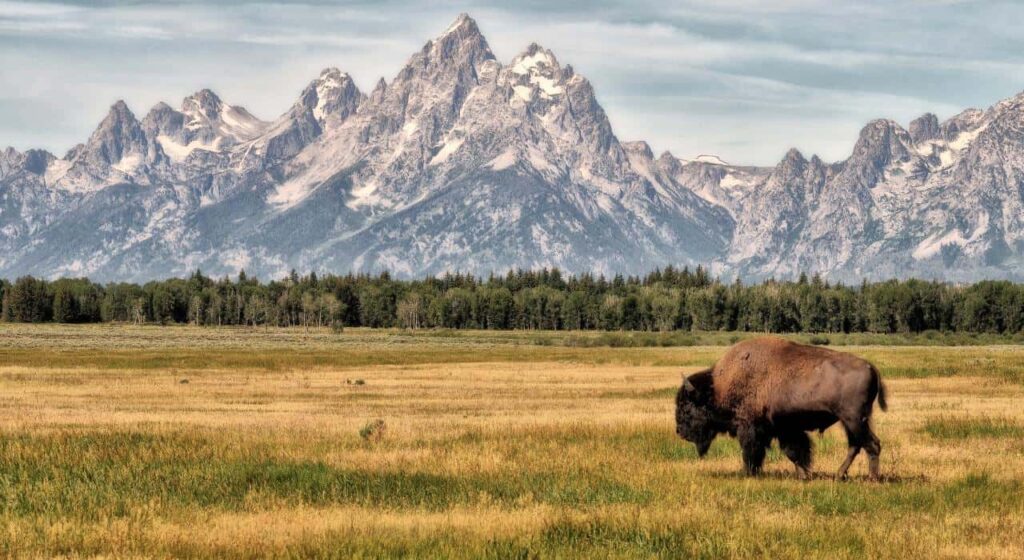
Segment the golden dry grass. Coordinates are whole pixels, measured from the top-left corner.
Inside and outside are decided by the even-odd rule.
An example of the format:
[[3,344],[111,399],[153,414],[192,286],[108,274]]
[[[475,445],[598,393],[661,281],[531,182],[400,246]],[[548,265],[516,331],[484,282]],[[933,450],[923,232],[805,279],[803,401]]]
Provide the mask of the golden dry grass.
[[[0,350],[0,556],[212,557],[658,557],[856,557],[1017,558],[1024,555],[1024,443],[1021,439],[1024,351],[1017,347],[845,347],[876,362],[887,378],[891,412],[876,414],[876,430],[882,439],[884,483],[865,482],[863,458],[854,465],[854,482],[833,482],[829,476],[845,455],[845,441],[836,428],[815,439],[817,479],[803,484],[777,452],[771,454],[764,478],[741,478],[738,446],[728,438],[717,441],[704,461],[672,432],[672,398],[681,373],[712,362],[725,347],[631,348],[577,348],[528,344],[521,335],[461,334],[455,337],[363,331],[342,334],[177,328],[1,326]],[[360,438],[360,430],[378,418],[386,424],[379,438]]]

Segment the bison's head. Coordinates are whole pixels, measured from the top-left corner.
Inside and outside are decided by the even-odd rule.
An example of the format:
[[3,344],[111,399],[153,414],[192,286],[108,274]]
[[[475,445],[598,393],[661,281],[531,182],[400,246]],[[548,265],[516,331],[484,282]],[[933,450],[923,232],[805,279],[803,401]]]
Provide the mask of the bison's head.
[[707,452],[714,439],[720,431],[714,411],[712,377],[709,369],[684,378],[683,383],[677,394],[676,401],[676,432],[682,438],[695,444],[699,455],[703,457]]

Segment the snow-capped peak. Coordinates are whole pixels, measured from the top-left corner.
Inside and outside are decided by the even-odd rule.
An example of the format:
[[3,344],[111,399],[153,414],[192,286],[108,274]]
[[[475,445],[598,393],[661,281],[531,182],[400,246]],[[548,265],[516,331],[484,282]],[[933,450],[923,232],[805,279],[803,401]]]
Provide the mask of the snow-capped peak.
[[341,71],[335,67],[328,67],[321,71],[318,82],[326,87],[341,87],[344,81],[350,79],[349,74]]
[[323,125],[329,116],[335,115],[340,119],[344,119],[356,109],[361,97],[360,93],[348,74],[332,67],[322,71],[319,77],[311,86],[315,94],[315,103],[312,108],[314,118]]
[[[473,68],[472,75],[485,62],[495,58],[475,22],[465,14],[461,14],[445,33],[426,43],[421,50],[413,55],[395,79],[396,82],[413,81],[425,78],[429,80],[454,78],[460,80],[472,76],[467,76],[466,69]],[[375,90],[370,99],[377,98]]]
[[245,108],[225,104],[215,93],[208,89],[203,89],[183,100],[181,112],[187,117],[185,128],[203,137],[208,141],[218,139],[217,145],[242,142],[254,138],[266,128],[267,124],[249,113]]
[[460,13],[457,17],[441,35],[440,37],[444,37],[453,33],[462,28],[476,27],[476,22],[466,13]]
[[[459,15],[453,23],[443,33],[427,43],[421,53],[433,52],[433,59],[440,61],[453,55],[455,50],[462,50],[470,53],[477,52],[479,55],[471,55],[469,59],[484,58],[493,58],[493,55],[475,20],[464,13]],[[461,57],[455,57],[456,60]]]
[[220,113],[223,106],[223,102],[214,92],[205,88],[183,99],[181,112],[187,115],[209,119],[215,119]]
[[533,42],[525,51],[513,59],[509,67],[510,71],[516,78],[514,88],[517,95],[528,102],[532,96],[532,88],[537,88],[541,92],[541,96],[549,98],[563,94],[565,90],[565,80],[572,77],[571,69],[563,69],[552,52]]
[[548,50],[535,43],[528,46],[526,51],[514,59],[511,65],[512,72],[523,75],[534,73],[543,73],[546,68],[557,68],[558,64],[553,54]]

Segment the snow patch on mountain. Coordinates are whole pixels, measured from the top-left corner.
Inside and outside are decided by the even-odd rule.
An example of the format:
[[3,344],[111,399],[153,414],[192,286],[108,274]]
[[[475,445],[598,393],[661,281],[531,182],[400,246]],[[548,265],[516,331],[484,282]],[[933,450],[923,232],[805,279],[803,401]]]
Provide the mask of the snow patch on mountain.
[[952,245],[963,246],[968,242],[958,229],[941,234],[937,234],[929,237],[919,243],[915,248],[912,253],[913,258],[917,260],[926,260],[938,254],[943,246]]
[[489,161],[487,165],[494,170],[499,171],[510,168],[517,163],[518,159],[516,153],[513,148],[508,148],[495,158]]
[[722,159],[715,155],[702,154],[693,159],[692,161],[697,162],[710,164],[715,165],[721,165],[725,166],[729,165],[728,163],[722,160]]
[[194,150],[202,150],[210,152],[219,152],[219,139],[212,142],[207,142],[197,139],[186,145],[182,145],[167,135],[160,135],[155,138],[167,156],[175,163],[183,163]]
[[457,138],[446,142],[434,157],[430,160],[430,165],[436,165],[442,163],[448,159],[452,154],[456,153],[463,144],[465,140],[464,138]]
[[538,47],[529,49],[533,52],[522,57],[517,60],[512,64],[511,68],[514,73],[521,74],[530,74],[536,71],[544,68],[553,66],[553,59],[549,53]]
[[382,200],[376,193],[379,187],[377,183],[372,180],[358,187],[351,190],[351,198],[347,203],[350,208],[357,208],[363,206],[372,206],[381,204]]
[[749,186],[751,183],[751,178],[742,176],[734,173],[726,173],[723,177],[720,183],[720,186],[725,189],[735,189]]
[[276,211],[285,211],[295,206],[307,198],[315,185],[302,179],[296,179],[284,183],[277,187],[267,198],[267,202],[273,206]]

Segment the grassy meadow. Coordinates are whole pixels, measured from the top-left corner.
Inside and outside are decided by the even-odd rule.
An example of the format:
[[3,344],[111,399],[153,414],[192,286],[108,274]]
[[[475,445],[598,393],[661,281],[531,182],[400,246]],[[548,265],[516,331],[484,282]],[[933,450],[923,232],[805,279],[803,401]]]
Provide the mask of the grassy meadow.
[[816,479],[801,483],[788,462],[773,448],[762,478],[742,478],[739,448],[732,439],[720,438],[703,461],[673,431],[673,397],[682,374],[710,364],[739,336],[731,333],[626,334],[445,331],[304,330],[106,325],[0,325],[0,557],[217,557],[698,558],[1021,558],[1024,552],[1024,349],[1011,338],[853,335],[832,337],[831,345],[875,361],[889,385],[890,411],[874,415],[881,441],[884,482],[868,483],[864,456],[857,460],[848,483],[830,477],[845,455],[845,438],[837,427],[814,437]]

